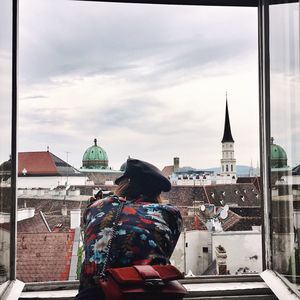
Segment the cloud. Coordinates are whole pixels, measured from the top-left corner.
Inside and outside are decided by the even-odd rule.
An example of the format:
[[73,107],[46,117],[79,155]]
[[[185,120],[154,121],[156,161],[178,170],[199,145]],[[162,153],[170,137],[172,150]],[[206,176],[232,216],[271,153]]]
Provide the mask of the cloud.
[[[191,8],[172,6],[171,7],[148,5],[119,4],[107,3],[87,3],[44,1],[42,6],[35,1],[30,1],[33,5],[21,4],[20,13],[20,23],[27,25],[20,28],[20,71],[23,83],[51,82],[51,78],[56,76],[76,74],[82,76],[88,76],[96,74],[119,74],[125,72],[127,76],[131,75],[130,70],[138,76],[145,60],[150,61],[150,65],[159,66],[153,76],[164,76],[180,70],[187,73],[213,62],[223,62],[246,51],[253,45],[244,35],[251,30],[251,26],[239,30],[230,19],[230,14],[239,15],[229,11],[224,17],[223,29],[231,31],[230,39],[224,37],[223,31],[213,30],[207,34],[215,21],[205,18],[207,8],[195,8],[199,11],[191,14]],[[148,75],[141,74],[140,79],[150,80]],[[215,13],[217,19],[220,13],[217,9]],[[251,12],[248,18],[253,18]]]
[[183,164],[198,167],[218,166],[220,157],[220,142],[223,130],[225,99],[225,91],[229,90],[233,134],[237,142],[240,160],[250,162],[250,156],[255,160],[258,134],[256,117],[249,121],[249,112],[257,116],[258,97],[257,88],[257,24],[255,9],[141,5],[135,4],[100,3],[74,1],[39,1],[28,0],[20,2],[20,93],[21,97],[20,106],[20,151],[46,149],[47,144],[53,152],[64,159],[66,151],[71,151],[70,160],[78,167],[85,149],[92,144],[95,136],[107,152],[112,166],[119,167],[129,155],[152,161],[161,167],[171,161],[173,156],[180,156]]

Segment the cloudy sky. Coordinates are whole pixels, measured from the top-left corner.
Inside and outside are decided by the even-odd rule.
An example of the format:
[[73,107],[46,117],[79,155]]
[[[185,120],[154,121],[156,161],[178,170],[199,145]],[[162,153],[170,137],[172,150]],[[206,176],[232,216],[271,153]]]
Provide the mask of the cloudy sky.
[[11,79],[12,75],[11,70],[11,34],[12,32],[10,24],[11,24],[11,9],[9,0],[4,0],[1,2],[0,17],[0,60],[0,106],[1,110],[0,117],[0,133],[1,137],[0,148],[0,164],[8,159],[11,151],[10,146],[11,148]]
[[69,152],[69,163],[80,168],[83,154],[86,148],[92,145],[95,137],[108,154],[110,167],[119,168],[128,155],[149,161],[161,167],[171,164],[174,156],[180,156],[181,164],[201,168],[220,166],[221,141],[223,133],[226,90],[228,95],[232,132],[235,142],[237,164],[256,164],[259,150],[258,135],[257,9],[253,8],[239,8],[148,5],[46,0],[20,0],[20,60],[19,151],[38,151],[48,149],[64,160]]

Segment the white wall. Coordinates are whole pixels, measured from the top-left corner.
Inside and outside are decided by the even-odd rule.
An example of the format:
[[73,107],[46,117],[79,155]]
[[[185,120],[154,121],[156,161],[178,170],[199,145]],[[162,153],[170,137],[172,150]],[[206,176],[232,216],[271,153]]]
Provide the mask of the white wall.
[[71,229],[79,228],[80,227],[81,219],[81,209],[74,209],[70,210],[70,220],[71,218],[70,223],[71,223],[70,226]]
[[57,186],[58,185],[65,185],[66,182],[68,182],[68,185],[85,185],[86,181],[87,181],[87,177],[83,176],[68,176],[70,177],[62,176],[49,176],[39,177],[21,176],[23,177],[18,177],[18,188],[52,188]]
[[26,219],[33,218],[35,213],[35,208],[20,208],[22,209],[18,209],[17,214],[17,221],[21,221]]
[[[190,270],[195,275],[199,275],[203,273],[207,268],[210,262],[211,252],[211,234],[207,231],[203,231],[195,230],[181,233],[178,242],[171,258],[171,262],[183,272],[187,274]],[[203,247],[209,247],[209,253],[203,252]]]
[[[35,209],[36,208],[20,208],[22,209],[18,209],[17,214],[17,221],[21,221],[26,219],[34,217]],[[10,213],[6,213],[2,212],[0,214],[0,224],[7,223],[11,222],[10,221]]]
[[183,179],[173,174],[170,179],[172,185],[176,185],[193,186],[199,186],[217,184],[235,184],[238,178],[232,179],[232,176],[222,176],[214,175],[212,176],[206,175],[206,179],[205,179],[201,176],[200,175],[200,179]]
[[262,272],[262,252],[261,233],[258,231],[226,231],[228,232],[212,233],[212,247],[213,259],[215,259],[215,248],[220,245],[224,247],[226,251],[227,255],[227,270],[229,270],[231,275],[235,275],[235,272],[240,268],[248,267],[250,271],[254,271],[259,273]]

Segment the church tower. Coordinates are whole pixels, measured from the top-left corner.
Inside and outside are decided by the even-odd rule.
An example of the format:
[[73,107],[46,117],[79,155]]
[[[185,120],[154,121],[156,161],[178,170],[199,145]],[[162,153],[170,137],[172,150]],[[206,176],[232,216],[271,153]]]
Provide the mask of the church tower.
[[235,179],[236,177],[236,160],[234,156],[234,142],[231,131],[227,99],[227,92],[226,95],[226,100],[225,119],[224,132],[222,142],[221,140],[222,145],[222,149],[221,170],[221,175],[224,176],[231,176],[231,178]]

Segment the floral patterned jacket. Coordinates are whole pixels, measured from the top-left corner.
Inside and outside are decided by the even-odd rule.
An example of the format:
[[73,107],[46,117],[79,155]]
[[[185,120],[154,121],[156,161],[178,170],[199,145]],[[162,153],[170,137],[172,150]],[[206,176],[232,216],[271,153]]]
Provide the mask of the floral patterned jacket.
[[[112,244],[112,248],[110,258],[108,262],[108,267],[122,267],[143,264],[167,264],[172,253],[175,247],[182,228],[182,219],[179,211],[175,206],[144,202],[141,198],[133,202],[127,200],[123,208],[116,232],[116,236]],[[98,272],[102,270],[104,260],[107,255],[107,248],[108,242],[112,236],[112,228],[120,201],[115,195],[95,202],[89,206],[85,212],[83,217],[85,229],[84,238],[84,248],[85,258],[81,268],[80,285],[80,291],[84,288],[94,286],[93,276]]]

